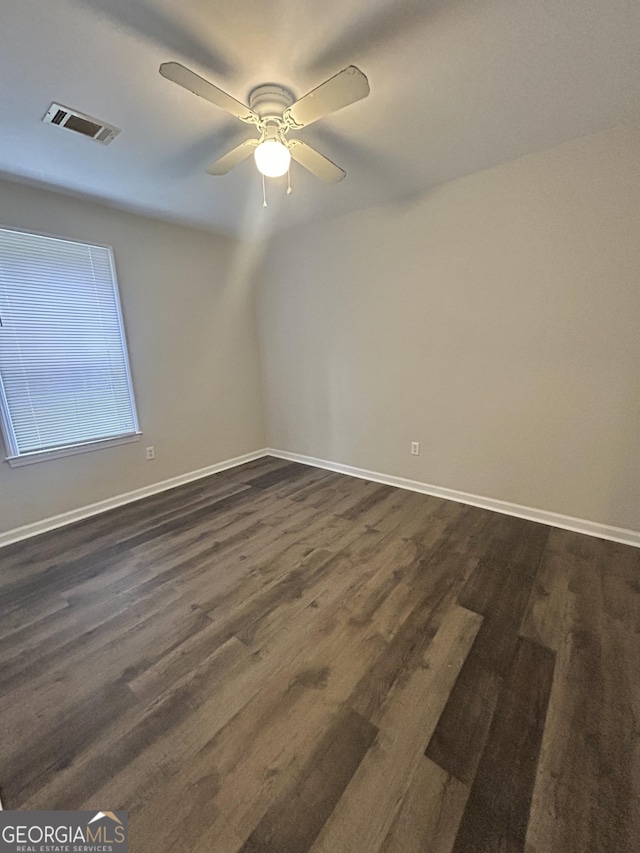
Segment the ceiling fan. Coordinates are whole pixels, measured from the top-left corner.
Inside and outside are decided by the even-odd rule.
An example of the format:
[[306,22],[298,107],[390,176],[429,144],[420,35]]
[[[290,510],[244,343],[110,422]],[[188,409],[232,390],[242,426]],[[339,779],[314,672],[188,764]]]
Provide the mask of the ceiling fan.
[[166,62],[159,67],[161,75],[231,114],[242,121],[255,127],[260,136],[244,141],[218,159],[206,170],[208,174],[217,176],[225,174],[253,153],[257,168],[264,177],[279,177],[288,172],[291,158],[324,182],[337,183],[347,174],[338,166],[303,141],[287,136],[292,131],[297,131],[334,112],[366,97],[370,90],[367,78],[356,66],[349,66],[295,102],[287,89],[278,85],[262,85],[253,89],[249,96],[249,107],[243,104],[216,86],[177,62]]

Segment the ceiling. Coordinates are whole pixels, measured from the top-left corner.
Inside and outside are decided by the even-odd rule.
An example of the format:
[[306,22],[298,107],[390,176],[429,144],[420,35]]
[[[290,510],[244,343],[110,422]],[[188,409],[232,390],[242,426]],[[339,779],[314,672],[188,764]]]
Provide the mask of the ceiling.
[[[640,120],[640,3],[630,0],[322,0],[73,0],[0,0],[2,22],[0,172],[154,215],[241,235],[256,224],[268,230],[409,197],[442,183],[611,126]],[[159,64],[177,59],[242,101],[261,82],[281,83],[300,96],[351,63],[359,66],[370,79],[370,97],[300,132],[299,136],[347,170],[343,183],[329,187],[292,164],[293,195],[285,196],[286,178],[268,182],[269,207],[262,211],[261,180],[250,158],[225,177],[208,177],[203,169],[226,150],[251,135],[252,129],[158,75]],[[123,132],[107,147],[40,121],[53,100],[120,127]]]

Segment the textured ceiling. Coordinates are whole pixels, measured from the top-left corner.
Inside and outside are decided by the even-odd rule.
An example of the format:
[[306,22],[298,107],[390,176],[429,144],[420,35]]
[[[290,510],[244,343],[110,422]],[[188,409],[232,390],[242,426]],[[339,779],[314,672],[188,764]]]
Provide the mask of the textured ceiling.
[[[640,117],[640,2],[629,0],[322,0],[116,0],[0,0],[0,21],[2,26],[0,172],[175,220],[242,234],[255,227],[278,228],[376,204],[391,203],[446,181]],[[260,178],[251,159],[223,178],[208,177],[203,169],[226,150],[251,135],[250,128],[159,76],[159,64],[177,59],[244,102],[251,88],[263,82],[281,82],[299,96],[346,66],[355,63],[368,75],[371,96],[298,134],[348,171],[343,183],[328,187],[292,164],[293,196],[285,197],[286,179],[268,182],[269,209],[262,211]],[[123,128],[114,143],[106,147],[39,121],[54,100]]]

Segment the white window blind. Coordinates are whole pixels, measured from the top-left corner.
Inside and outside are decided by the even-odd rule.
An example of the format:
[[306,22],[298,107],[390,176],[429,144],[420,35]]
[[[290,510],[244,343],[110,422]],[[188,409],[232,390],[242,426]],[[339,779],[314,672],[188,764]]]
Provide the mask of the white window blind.
[[43,454],[58,449],[76,447],[139,434],[111,249],[56,238],[0,229],[0,415],[9,459]]

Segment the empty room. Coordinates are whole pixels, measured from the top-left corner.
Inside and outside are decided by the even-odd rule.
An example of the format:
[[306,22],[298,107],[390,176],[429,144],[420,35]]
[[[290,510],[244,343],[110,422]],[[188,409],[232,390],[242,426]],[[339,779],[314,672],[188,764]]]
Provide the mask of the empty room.
[[640,9],[632,0],[271,0],[0,0],[0,721],[0,851],[136,853],[632,853],[640,848]]

